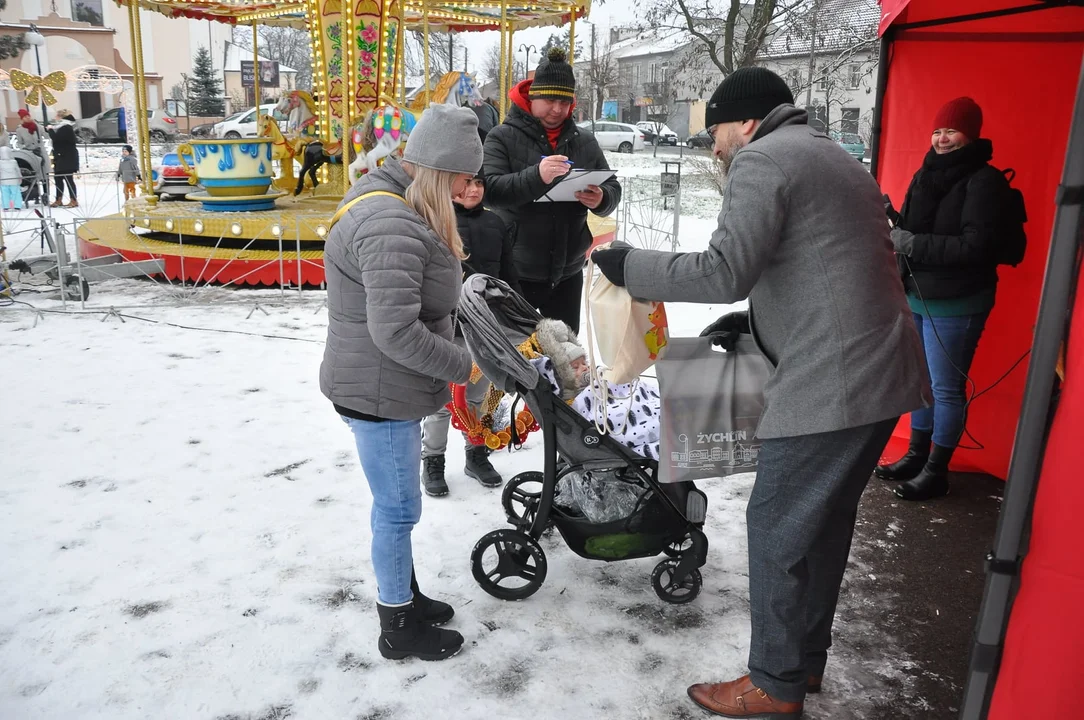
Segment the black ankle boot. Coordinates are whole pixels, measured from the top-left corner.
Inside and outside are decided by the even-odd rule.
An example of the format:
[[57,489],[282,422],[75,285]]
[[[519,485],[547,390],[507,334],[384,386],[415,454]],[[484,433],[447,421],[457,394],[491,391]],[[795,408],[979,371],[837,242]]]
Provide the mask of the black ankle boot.
[[477,479],[484,487],[498,487],[503,483],[503,479],[493,467],[488,458],[489,450],[483,446],[471,446],[466,452],[465,472],[468,476]]
[[906,454],[896,462],[877,466],[873,473],[879,478],[888,481],[905,481],[913,479],[921,472],[930,456],[931,432],[911,430],[909,448]]
[[948,466],[955,449],[944,447],[935,444],[929,459],[919,474],[913,479],[896,487],[894,493],[901,498],[910,501],[924,501],[947,495],[949,490],[948,479]]
[[457,632],[434,627],[422,621],[419,612],[413,604],[393,607],[378,604],[377,608],[381,624],[381,633],[378,646],[380,654],[386,659],[402,659],[413,656],[423,660],[442,660],[453,656],[459,652],[463,643],[463,637]]
[[430,496],[439,497],[449,494],[445,476],[445,455],[434,455],[423,458],[423,470],[422,479],[424,491]]
[[421,593],[416,578],[416,573],[412,572],[411,587],[413,594],[414,606],[420,614],[422,621],[430,625],[443,625],[452,619],[454,615],[454,610],[449,604],[429,598]]

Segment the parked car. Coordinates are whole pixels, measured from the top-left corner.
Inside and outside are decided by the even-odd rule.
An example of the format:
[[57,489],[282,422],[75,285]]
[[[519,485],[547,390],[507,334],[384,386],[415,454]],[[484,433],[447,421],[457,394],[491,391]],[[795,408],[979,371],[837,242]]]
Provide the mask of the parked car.
[[[247,110],[235,114],[215,124],[211,134],[215,137],[222,139],[238,139],[244,137],[257,137],[258,129],[256,121],[256,107]],[[286,130],[287,116],[275,111],[276,103],[270,103],[260,105],[260,114],[272,114],[284,133]]]
[[838,142],[847,152],[860,161],[862,161],[865,155],[865,143],[859,135],[851,133],[846,133],[832,132],[829,137]]
[[[163,157],[160,165],[153,170],[154,194],[166,198],[177,197],[184,200],[188,193],[196,191],[197,187],[189,183],[190,174],[181,164],[178,153],[167,153]],[[189,155],[185,155],[190,166],[194,164],[194,159]]]
[[685,143],[686,147],[693,148],[701,148],[710,150],[714,144],[714,138],[708,133],[707,129],[703,129],[686,139]]
[[631,153],[636,150],[643,150],[645,146],[645,139],[644,134],[640,129],[633,125],[611,121],[596,121],[592,124],[589,120],[578,124],[578,127],[592,132],[600,146],[604,150],[614,150],[625,153]]
[[671,129],[666,124],[652,121],[640,121],[635,126],[644,133],[646,142],[653,144],[664,144],[676,147],[679,143],[678,135]]
[[[75,134],[81,143],[108,142],[121,142],[119,123],[120,108],[113,108],[92,117],[77,121],[74,127]],[[178,134],[177,121],[163,109],[150,109],[146,111],[148,120],[151,140],[155,142],[169,142],[175,140]],[[132,141],[135,136],[135,128],[128,128],[128,140]]]

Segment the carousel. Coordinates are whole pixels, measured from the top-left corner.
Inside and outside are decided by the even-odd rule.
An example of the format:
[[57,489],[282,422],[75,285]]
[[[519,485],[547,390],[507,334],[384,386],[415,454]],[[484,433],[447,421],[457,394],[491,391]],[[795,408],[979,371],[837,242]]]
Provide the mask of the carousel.
[[[352,183],[392,154],[400,154],[418,118],[432,102],[470,105],[482,102],[474,77],[465,72],[448,72],[431,90],[428,84],[411,103],[406,100],[404,57],[405,31],[422,33],[425,77],[429,79],[429,33],[500,31],[501,45],[499,109],[502,119],[508,108],[513,62],[513,34],[518,30],[535,27],[570,25],[569,62],[573,60],[576,20],[588,15],[590,1],[524,0],[307,0],[299,2],[176,0],[117,0],[128,9],[132,41],[136,111],[133,115],[144,181],[143,196],[127,202],[121,214],[88,220],[78,228],[79,251],[84,259],[118,256],[129,262],[157,260],[170,281],[263,286],[319,286],[323,281],[323,246],[333,214]],[[176,155],[193,187],[184,200],[161,200],[153,192],[149,128],[143,111],[147,104],[139,8],[172,16],[252,26],[254,65],[258,68],[258,25],[275,25],[307,30],[312,43],[313,91],[291,90],[275,108],[289,118],[284,131],[272,115],[259,118],[259,138],[193,140],[178,147]],[[616,222],[590,215],[591,229],[598,242],[613,238]],[[255,83],[255,106],[260,106],[259,83]]]

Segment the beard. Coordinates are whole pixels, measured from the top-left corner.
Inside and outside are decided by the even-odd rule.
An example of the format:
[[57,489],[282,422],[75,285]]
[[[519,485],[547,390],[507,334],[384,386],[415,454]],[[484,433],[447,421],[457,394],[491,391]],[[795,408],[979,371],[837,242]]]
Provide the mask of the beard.
[[722,168],[724,175],[729,175],[730,168],[738,151],[744,146],[737,134],[729,128],[721,151],[715,155]]

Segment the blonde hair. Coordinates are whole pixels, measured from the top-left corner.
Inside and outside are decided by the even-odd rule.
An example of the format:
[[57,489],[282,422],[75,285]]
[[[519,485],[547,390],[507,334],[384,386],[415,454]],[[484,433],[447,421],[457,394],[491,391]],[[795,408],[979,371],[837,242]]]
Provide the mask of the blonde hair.
[[457,221],[452,199],[452,190],[453,184],[460,173],[432,169],[409,163],[413,181],[407,189],[405,198],[407,202],[426,222],[430,228],[445,244],[456,258],[461,260],[465,258],[462,240],[458,232]]

